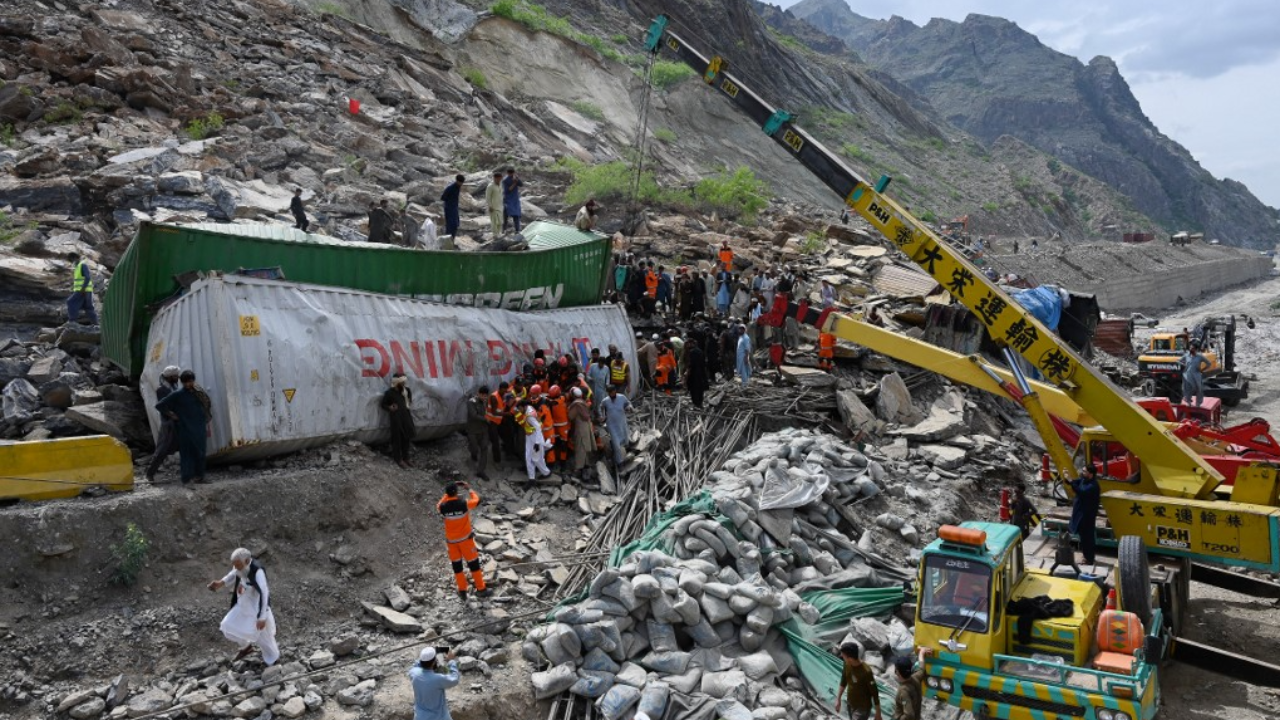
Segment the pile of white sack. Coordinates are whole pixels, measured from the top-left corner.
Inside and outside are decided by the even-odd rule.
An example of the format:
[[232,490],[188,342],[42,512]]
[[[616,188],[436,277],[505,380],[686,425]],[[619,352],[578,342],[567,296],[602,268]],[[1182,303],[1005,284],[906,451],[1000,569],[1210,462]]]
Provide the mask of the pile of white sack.
[[527,637],[522,652],[530,662],[550,667],[532,676],[536,698],[547,699],[564,692],[595,699],[605,720],[629,720],[641,712],[654,720],[664,717],[671,702],[687,708],[714,704],[714,717],[726,720],[771,720],[825,717],[824,711],[803,696],[800,679],[777,625],[796,615],[810,624],[819,622],[819,612],[797,594],[802,590],[894,584],[902,579],[902,571],[876,569],[877,557],[838,530],[851,526],[834,506],[879,493],[880,466],[834,438],[809,431],[789,430],[769,435],[733,456],[710,479],[711,497],[723,521],[701,514],[686,515],[668,525],[660,537],[671,551],[640,550],[595,576],[585,600],[557,609],[551,623],[535,628]]

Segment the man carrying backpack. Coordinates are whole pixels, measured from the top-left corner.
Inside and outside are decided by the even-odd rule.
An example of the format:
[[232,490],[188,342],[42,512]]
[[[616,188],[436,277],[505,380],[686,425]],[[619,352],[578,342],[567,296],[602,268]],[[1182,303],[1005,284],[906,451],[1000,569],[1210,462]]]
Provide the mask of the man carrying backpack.
[[240,649],[233,661],[241,660],[251,653],[256,645],[260,648],[264,664],[271,667],[280,659],[280,653],[275,638],[276,623],[269,603],[270,594],[264,569],[254,560],[250,551],[244,548],[238,548],[231,554],[232,570],[221,579],[210,582],[208,586],[210,591],[217,591],[229,583],[233,584],[231,596],[231,607],[219,626],[226,638],[240,645]]

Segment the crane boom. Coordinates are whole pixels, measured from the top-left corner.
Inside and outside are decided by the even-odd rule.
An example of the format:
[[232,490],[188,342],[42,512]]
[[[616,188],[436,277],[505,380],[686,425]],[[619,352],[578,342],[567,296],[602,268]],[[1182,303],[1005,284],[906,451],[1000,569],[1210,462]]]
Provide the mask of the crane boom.
[[[1109,430],[1145,465],[1162,496],[1207,499],[1223,477],[1177,437],[1088,364],[1054,334],[926,226],[883,193],[891,181],[887,175],[870,184],[794,122],[793,114],[769,105],[738,78],[727,72],[728,62],[720,56],[706,57],[669,29],[667,16],[658,16],[650,29],[645,42],[650,52],[670,51],[701,75],[704,82],[732,101],[768,135],[843,199],[849,208],[860,215],[938,282],[981,321],[994,341],[1016,352],[1037,368],[1048,382],[1062,390],[1092,417],[1104,420]],[[771,309],[823,329],[839,325],[839,315],[792,303],[789,307]]]

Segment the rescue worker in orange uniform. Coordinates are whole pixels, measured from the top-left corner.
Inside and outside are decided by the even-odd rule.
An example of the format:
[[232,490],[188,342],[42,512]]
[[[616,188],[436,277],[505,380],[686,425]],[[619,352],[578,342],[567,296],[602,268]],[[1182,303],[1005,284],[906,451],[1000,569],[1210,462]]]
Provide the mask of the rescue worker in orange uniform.
[[825,332],[819,332],[818,363],[819,367],[824,370],[830,372],[834,367],[833,359],[836,342],[836,335]]
[[488,424],[488,431],[494,464],[501,463],[501,447],[503,443],[502,432],[502,426],[504,411],[503,393],[510,388],[504,381],[497,389],[486,397],[485,418]]
[[537,400],[536,408],[546,450],[544,460],[549,468],[555,465],[562,449],[556,446],[556,431],[554,425],[554,420],[551,410],[551,400],[544,394],[540,394]]
[[671,395],[671,391],[675,385],[676,379],[677,361],[671,342],[662,342],[659,347],[659,353],[656,366],[655,381],[656,387],[664,391],[667,395]]
[[[464,562],[470,573],[477,597],[486,598],[492,593],[486,585],[480,564],[471,523],[470,513],[481,501],[479,495],[465,482],[459,481],[446,486],[442,497],[437,506],[437,510],[443,519],[445,538],[459,596],[463,600],[467,600],[468,580],[464,568]],[[465,497],[459,494],[465,490]]]
[[734,254],[727,241],[723,241],[718,253],[718,258],[720,262],[722,270],[732,272]]
[[645,289],[642,304],[642,316],[646,318],[651,317],[656,310],[658,286],[659,286],[660,278],[653,265],[653,261],[650,261],[645,271],[643,278]]
[[554,434],[557,440],[555,448],[554,462],[548,461],[557,471],[563,474],[566,470],[566,465],[572,456],[572,447],[570,441],[570,425],[568,415],[568,401],[563,395],[559,385],[554,385],[550,388],[548,402],[550,409]]

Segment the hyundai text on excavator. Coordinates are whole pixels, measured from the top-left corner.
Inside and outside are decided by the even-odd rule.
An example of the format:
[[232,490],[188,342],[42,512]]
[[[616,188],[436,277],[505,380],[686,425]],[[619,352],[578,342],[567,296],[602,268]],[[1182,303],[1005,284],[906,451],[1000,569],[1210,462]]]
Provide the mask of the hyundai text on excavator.
[[[925,667],[927,695],[982,716],[1031,720],[1151,720],[1159,710],[1159,664],[1170,657],[1258,683],[1280,685],[1280,668],[1185,639],[1178,635],[1188,600],[1191,561],[1280,572],[1280,467],[1257,461],[1239,469],[1233,486],[1223,486],[1223,476],[1167,426],[1113,385],[953,248],[885,194],[892,178],[868,182],[794,122],[793,114],[770,106],[730,72],[724,56],[705,57],[671,29],[669,18],[660,15],[649,28],[645,44],[654,57],[666,50],[693,68],[707,85],[731,100],[772,138],[980,319],[992,339],[1037,368],[1049,388],[1034,388],[1010,362],[1019,395],[1051,452],[1060,477],[1075,477],[1074,461],[1057,440],[1046,405],[1075,410],[1078,419],[1104,421],[1107,428],[1086,428],[1080,440],[1084,463],[1098,463],[1091,450],[1114,442],[1134,459],[1123,477],[1102,477],[1102,504],[1119,553],[1115,564],[1094,566],[1097,578],[1059,577],[1059,564],[1074,564],[1074,553],[1022,544],[1018,530],[1010,525],[972,522],[942,528],[922,553],[917,580],[916,644],[935,650]],[[787,317],[856,343],[871,335],[871,326],[851,317],[780,295],[762,322],[778,325]],[[1072,601],[1069,614],[1037,619],[1028,605],[1038,595]],[[1009,375],[978,363],[978,386],[1012,386]],[[1118,608],[1105,608],[1100,584],[1108,582],[1118,589]],[[897,357],[913,363],[917,357],[909,351]]]

